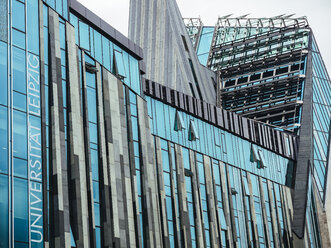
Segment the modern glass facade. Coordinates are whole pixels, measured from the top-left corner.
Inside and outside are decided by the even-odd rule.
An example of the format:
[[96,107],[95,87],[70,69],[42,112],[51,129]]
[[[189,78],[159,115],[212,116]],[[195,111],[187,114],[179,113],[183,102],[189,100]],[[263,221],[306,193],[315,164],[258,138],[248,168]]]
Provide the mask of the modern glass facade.
[[[321,206],[327,199],[327,163],[329,154],[330,82],[314,38],[305,38],[311,33],[304,28],[288,38],[302,44],[297,49],[302,56],[296,62],[274,66],[274,70],[261,68],[254,70],[255,80],[248,70],[242,75],[226,76],[221,94],[239,90],[238,80],[245,81],[242,88],[246,88],[272,81],[297,80],[292,99],[299,107],[276,128],[227,111],[233,110],[234,104],[224,100],[222,109],[202,100],[144,78],[145,67],[142,49],[76,1],[0,0],[0,161],[0,247],[236,247],[327,247],[329,236],[323,235],[328,231],[323,222],[328,220]],[[310,81],[312,86],[312,166],[305,181],[307,185],[304,214],[304,236],[296,238],[295,205],[298,176],[302,152],[298,135],[305,132],[305,125],[295,127],[293,132],[282,131],[284,123],[304,124],[305,118],[301,112],[305,102],[304,89]],[[210,53],[210,48],[215,40],[215,27],[202,27],[202,22],[190,21],[199,24],[189,31],[194,44],[187,42],[187,49],[194,45],[201,64],[207,65],[227,62],[230,68],[237,65],[236,55],[226,55],[225,51],[230,51],[229,42],[247,40],[251,35],[234,37],[235,29],[217,30],[221,47]],[[201,72],[191,56],[188,70],[196,80]],[[269,35],[270,43],[274,34],[274,29],[263,30],[258,35]],[[280,83],[286,92],[292,92],[287,82]],[[266,45],[260,42],[255,55]],[[239,32],[254,32],[252,28]],[[234,111],[242,115],[246,110]],[[186,37],[181,36],[179,41],[184,42]],[[272,48],[267,55],[274,56]],[[216,59],[218,53],[224,57]],[[203,81],[199,85],[204,90]]]

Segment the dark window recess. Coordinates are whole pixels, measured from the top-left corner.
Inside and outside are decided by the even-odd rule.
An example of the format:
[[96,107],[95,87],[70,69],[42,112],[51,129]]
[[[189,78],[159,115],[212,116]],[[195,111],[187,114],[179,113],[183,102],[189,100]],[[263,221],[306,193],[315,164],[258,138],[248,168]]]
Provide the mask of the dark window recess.
[[254,125],[255,131],[256,143],[259,144],[260,144],[260,138],[258,124],[256,123],[252,124]]
[[305,65],[304,61],[302,64],[301,62],[300,70],[303,70],[305,66]]
[[225,82],[225,87],[228,87],[236,85],[235,84],[235,80],[230,80]]
[[295,71],[299,69],[299,64],[296,64],[291,66],[291,71]]
[[200,99],[203,100],[202,95],[200,90],[199,85],[196,74],[194,69],[193,64],[191,59],[187,59],[189,60],[189,62],[191,69],[195,82],[195,83],[198,93]]
[[248,81],[248,77],[243,77],[238,79],[238,84],[244,83]]
[[181,35],[184,46],[186,51],[189,52],[188,48],[185,37],[182,35]]
[[194,98],[196,98],[194,91],[193,86],[191,82],[189,82],[189,87],[190,85],[191,92]]
[[283,67],[285,68],[280,68],[276,70],[276,75],[283,74],[283,73],[287,73],[288,71],[288,67]]
[[249,137],[249,139],[253,139],[251,132],[251,127],[250,122],[251,121],[247,120],[247,126]]
[[167,100],[167,96],[166,87],[164,86],[162,86],[162,98],[165,102]]
[[253,74],[252,76],[251,74],[250,81],[252,81],[260,79],[261,75],[262,74]]
[[263,78],[269,77],[273,76],[273,70],[269,71],[267,71],[263,73]]

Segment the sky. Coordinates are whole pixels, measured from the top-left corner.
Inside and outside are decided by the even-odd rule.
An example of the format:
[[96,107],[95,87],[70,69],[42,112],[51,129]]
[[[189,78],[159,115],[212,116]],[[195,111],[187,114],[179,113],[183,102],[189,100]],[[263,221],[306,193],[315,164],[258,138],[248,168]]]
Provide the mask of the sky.
[[[324,61],[329,72],[331,75],[331,0],[176,0],[183,17],[200,17],[204,25],[215,25],[219,16],[224,16],[230,14],[234,17],[249,14],[250,17],[270,17],[282,14],[295,14],[296,17],[306,16],[315,36]],[[128,32],[129,6],[129,0],[77,0],[80,2],[126,36]]]

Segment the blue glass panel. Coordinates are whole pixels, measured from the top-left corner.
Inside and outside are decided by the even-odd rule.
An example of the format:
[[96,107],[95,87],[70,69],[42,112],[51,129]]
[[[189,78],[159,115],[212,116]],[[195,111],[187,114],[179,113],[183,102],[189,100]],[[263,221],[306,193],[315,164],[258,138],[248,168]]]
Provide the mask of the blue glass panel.
[[62,0],[55,0],[56,4],[56,10],[61,16],[63,13],[63,11]]
[[38,7],[39,5],[39,1],[37,0],[31,0],[27,1],[27,33],[28,51],[31,52],[35,54],[39,54],[39,11]]
[[47,0],[48,5],[54,9],[55,9],[55,0]]
[[8,91],[7,92],[8,85],[8,81],[7,83],[8,78],[7,65],[7,47],[6,43],[2,42],[0,42],[0,85],[0,104],[7,105],[7,97]]
[[100,205],[98,203],[94,203],[95,220],[95,224],[96,226],[100,226]]
[[1,122],[0,129],[0,138],[1,136],[0,143],[0,172],[4,173],[8,173],[8,128],[7,120],[8,122],[7,115],[7,108],[2,106],[0,106],[0,124]]
[[9,247],[8,239],[9,235],[8,236],[9,225],[8,221],[9,217],[8,206],[9,205],[8,198],[9,191],[8,190],[8,176],[2,175],[0,173],[0,247]]
[[125,68],[124,61],[122,53],[116,50],[114,50],[115,60],[116,58],[117,71],[120,76],[126,77],[126,72]]
[[94,202],[98,202],[99,204],[99,183],[95,181],[93,181],[93,190]]
[[110,71],[110,64],[109,47],[109,40],[103,36],[102,37],[102,49],[103,53],[102,51],[103,57],[103,66]]
[[172,205],[172,201],[171,197],[166,197],[166,202],[167,216],[168,220],[173,220]]
[[68,19],[68,5],[67,0],[62,0],[63,6],[63,17],[66,19]]
[[24,112],[26,112],[26,95],[19,93],[14,91],[13,94],[13,107],[18,110],[20,110]]
[[92,123],[89,123],[89,130],[90,138],[90,142],[97,144],[98,142],[98,138],[97,134],[98,136],[97,129],[97,125]]
[[27,242],[28,240],[28,185],[27,180],[24,179],[14,178],[14,237],[15,241]]
[[130,74],[129,67],[129,56],[127,52],[123,51],[122,50],[123,59],[126,75],[126,77],[124,79],[125,84],[129,86],[130,88],[131,86]]
[[131,118],[132,124],[132,136],[133,140],[137,141],[139,140],[138,131],[138,124],[137,117],[132,116]]
[[28,248],[29,247],[27,243],[14,242],[14,247],[17,248]]
[[79,37],[78,30],[79,32],[78,25],[78,19],[74,14],[70,13],[70,22],[75,28],[75,36],[76,44],[79,45]]
[[87,94],[88,112],[88,119],[90,122],[97,123],[97,116],[96,99],[96,94],[95,90],[88,87],[87,88]]
[[26,179],[27,177],[27,168],[28,168],[27,164],[27,160],[20,159],[18,158],[14,158],[13,165],[14,163],[14,176],[21,177]]
[[13,45],[17,46],[23,49],[25,49],[25,33],[22,32],[15,29],[12,29],[12,37]]
[[90,150],[91,155],[92,175],[92,179],[97,181],[99,180],[98,163],[98,151],[93,149]]
[[14,156],[22,158],[27,159],[27,125],[26,114],[19,111],[18,111],[13,110],[13,129],[14,135],[13,133],[13,138]]
[[140,79],[139,68],[139,64],[137,60],[131,56],[129,56],[130,70],[131,87],[136,93],[140,94]]
[[94,30],[94,40],[95,56],[96,60],[100,63],[102,63],[102,49],[101,38],[101,34],[98,32]]
[[13,48],[13,85],[14,90],[15,90],[24,94],[26,94],[26,58],[25,53],[26,52],[21,49],[14,47]]
[[12,14],[14,18],[12,18],[12,26],[24,32],[25,32],[25,8],[24,4],[16,0],[13,0],[12,5]]
[[89,73],[87,71],[86,76],[86,82],[87,86],[94,88],[96,87],[96,83],[95,74]]
[[73,235],[71,225],[70,227],[71,241],[71,247],[76,247],[76,245],[75,240]]
[[79,22],[79,32],[80,46],[85,49],[88,50],[90,50],[89,32],[89,26],[86,24],[80,21]]
[[101,231],[99,227],[96,227],[95,231],[96,237],[96,248],[101,248]]

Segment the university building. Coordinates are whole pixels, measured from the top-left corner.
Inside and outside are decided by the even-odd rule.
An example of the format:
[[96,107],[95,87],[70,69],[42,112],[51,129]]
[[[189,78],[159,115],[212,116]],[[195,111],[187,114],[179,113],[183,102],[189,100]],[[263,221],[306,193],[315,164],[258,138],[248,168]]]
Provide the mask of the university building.
[[175,0],[130,0],[129,39],[75,0],[0,0],[0,138],[0,247],[30,248],[65,247],[222,247],[331,247],[331,205],[329,180],[330,145],[331,83],[312,31],[306,18],[282,15],[270,18],[220,17],[216,26],[205,26],[200,19],[192,18],[183,20]]

